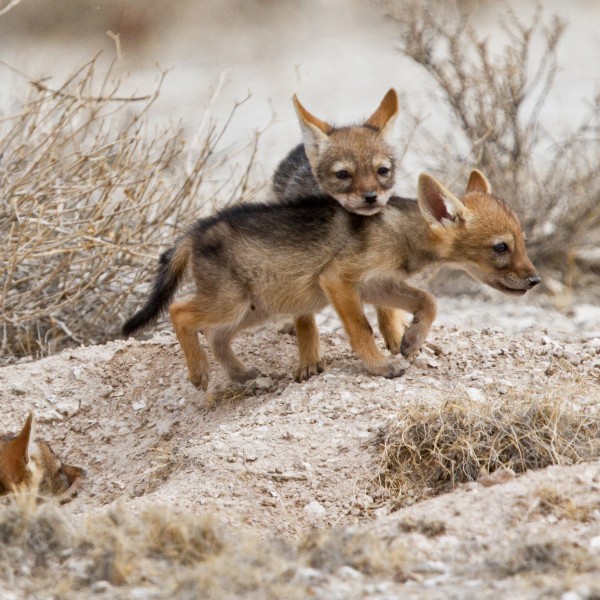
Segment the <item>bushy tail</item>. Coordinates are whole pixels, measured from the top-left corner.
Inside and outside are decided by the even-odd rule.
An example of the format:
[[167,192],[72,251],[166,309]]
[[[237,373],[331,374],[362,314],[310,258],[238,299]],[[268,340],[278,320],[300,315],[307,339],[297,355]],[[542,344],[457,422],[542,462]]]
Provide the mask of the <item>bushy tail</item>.
[[145,327],[156,322],[161,313],[168,307],[179,286],[189,260],[190,253],[189,240],[184,238],[178,244],[161,254],[159,261],[159,267],[151,294],[144,307],[134,314],[122,327],[122,332],[125,337],[135,334]]

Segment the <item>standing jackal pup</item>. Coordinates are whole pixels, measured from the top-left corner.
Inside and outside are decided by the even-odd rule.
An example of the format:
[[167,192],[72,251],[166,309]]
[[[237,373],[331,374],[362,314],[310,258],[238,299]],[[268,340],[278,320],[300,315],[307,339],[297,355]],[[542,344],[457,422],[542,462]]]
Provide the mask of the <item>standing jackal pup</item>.
[[324,193],[330,195],[347,210],[356,214],[373,215],[380,211],[390,198],[394,184],[394,153],[391,145],[386,141],[398,111],[398,102],[395,90],[390,89],[375,112],[361,125],[341,127],[335,127],[313,116],[302,106],[297,97],[293,97],[303,136],[303,143],[293,149],[279,165],[273,177],[273,193],[278,200],[291,200],[309,195]]
[[[312,195],[327,194],[336,200],[349,212],[369,216],[378,213],[387,203],[392,193],[395,182],[395,167],[393,147],[387,141],[398,112],[398,99],[394,89],[390,89],[375,112],[361,125],[335,127],[311,115],[294,95],[294,103],[302,130],[304,142],[291,151],[279,165],[273,177],[273,194],[278,201],[290,201]],[[377,318],[380,330],[388,349],[394,354],[399,353],[403,333],[406,325],[403,313],[386,307],[377,307]]]
[[258,370],[246,367],[233,352],[230,343],[236,333],[278,314],[294,315],[300,357],[295,380],[302,381],[322,370],[319,340],[314,313],[331,303],[339,315],[353,347],[371,374],[392,378],[404,374],[400,362],[386,357],[378,349],[362,307],[363,302],[407,310],[414,316],[400,343],[403,356],[410,356],[417,352],[425,340],[436,313],[434,296],[405,282],[407,277],[433,263],[446,263],[463,268],[477,279],[508,294],[521,295],[541,281],[526,253],[523,234],[516,214],[501,200],[490,194],[489,183],[477,169],[471,172],[465,195],[460,200],[427,173],[419,177],[418,200],[394,198],[379,214],[366,218],[348,212],[328,196],[309,196],[290,203],[233,206],[210,218],[198,220],[161,258],[156,281],[147,304],[122,326],[127,336],[156,320],[172,299],[188,266],[196,283],[196,294],[192,299],[176,302],[169,307],[172,322],[186,359],[191,383],[206,389],[208,382],[208,358],[197,337],[199,329],[206,335],[215,357],[234,381],[244,381],[258,375]]
[[37,490],[42,494],[62,496],[63,500],[69,499],[65,493],[72,489],[76,481],[85,475],[84,469],[62,463],[45,441],[35,439],[35,417],[30,413],[23,428],[19,434],[15,436],[0,437],[0,496],[12,492],[26,489]]

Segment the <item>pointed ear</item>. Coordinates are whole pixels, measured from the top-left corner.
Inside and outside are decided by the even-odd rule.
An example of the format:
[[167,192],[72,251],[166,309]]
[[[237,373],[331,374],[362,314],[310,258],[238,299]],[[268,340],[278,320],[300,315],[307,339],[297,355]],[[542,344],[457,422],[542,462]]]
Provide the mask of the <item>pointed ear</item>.
[[396,116],[398,112],[398,100],[396,92],[392,87],[385,96],[377,109],[367,120],[365,125],[374,127],[384,134],[388,133],[392,128]]
[[419,176],[418,185],[418,201],[421,212],[427,221],[433,226],[442,226],[447,229],[454,226],[459,222],[464,221],[467,213],[467,209],[462,202],[433,177],[427,174],[423,173]]
[[4,448],[0,454],[0,479],[5,487],[20,484],[28,475],[29,471],[28,467],[32,452],[32,445],[34,441],[34,432],[35,420],[31,412],[22,430],[16,437],[5,444]]
[[16,454],[24,460],[25,464],[29,463],[35,439],[35,418],[33,412],[30,412],[23,428],[16,438],[12,441],[11,446]]
[[310,114],[302,105],[294,93],[294,103],[302,131],[302,140],[304,143],[304,149],[313,170],[315,170],[319,155],[322,151],[329,143],[329,135],[333,129],[333,127]]
[[481,192],[487,194],[491,194],[491,186],[489,182],[485,176],[477,169],[473,169],[470,174],[465,194],[466,193],[475,192]]
[[306,152],[312,167],[316,164],[319,154],[325,146],[329,144],[329,135],[333,128],[331,125],[315,117],[304,108],[299,101],[296,95],[293,95],[293,101],[299,120],[303,136],[303,140]]
[[333,129],[333,127],[327,123],[317,118],[307,111],[302,105],[294,93],[293,99],[294,105],[300,120],[301,125],[309,125],[316,129],[327,136]]

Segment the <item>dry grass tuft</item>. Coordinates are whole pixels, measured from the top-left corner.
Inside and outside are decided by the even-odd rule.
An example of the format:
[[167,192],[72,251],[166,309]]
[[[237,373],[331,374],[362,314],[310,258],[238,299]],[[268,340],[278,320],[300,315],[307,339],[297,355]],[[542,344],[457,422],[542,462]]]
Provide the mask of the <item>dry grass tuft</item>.
[[502,557],[494,556],[489,560],[495,571],[499,571],[506,576],[511,576],[528,573],[535,574],[551,574],[560,573],[563,578],[568,574],[583,573],[594,570],[596,566],[596,561],[587,548],[577,542],[553,533],[527,534],[514,542],[506,551]]
[[368,533],[348,529],[346,530],[315,530],[307,534],[301,542],[299,551],[306,556],[309,567],[332,572],[343,566],[349,566],[364,574],[373,575],[380,575],[384,573],[393,573],[396,579],[402,580],[410,564],[410,555],[404,545],[392,542],[388,543]]
[[421,122],[420,128],[422,153],[427,167],[439,171],[446,179],[459,176],[462,182],[466,170],[476,165],[488,176],[496,193],[507,200],[518,212],[528,235],[529,254],[541,265],[569,270],[574,252],[597,239],[588,235],[600,225],[600,153],[597,142],[600,132],[600,96],[590,99],[577,125],[565,133],[550,133],[542,126],[540,117],[551,94],[559,64],[559,48],[567,23],[555,16],[545,18],[540,4],[533,15],[523,16],[527,11],[506,10],[497,17],[503,30],[501,39],[481,31],[465,9],[448,2],[406,2],[398,0],[382,0],[390,18],[396,23],[399,36],[399,51],[420,66],[430,77],[434,87],[430,96],[440,100],[434,111],[443,115],[450,128],[430,130]]
[[164,508],[155,507],[145,510],[141,515],[135,516],[117,508],[90,520],[78,550],[88,559],[86,584],[96,581],[107,581],[115,585],[134,584],[151,577],[152,573],[161,570],[165,574],[174,565],[181,567],[188,566],[204,561],[219,554],[224,546],[222,527],[211,517],[178,514]]
[[142,519],[145,540],[143,544],[148,554],[155,557],[163,557],[181,564],[186,565],[206,560],[210,556],[217,555],[222,551],[224,544],[218,524],[211,518],[199,518],[194,516],[181,514],[175,515],[155,507],[143,512]]
[[436,519],[415,519],[414,517],[408,516],[397,523],[400,531],[407,533],[417,532],[429,537],[435,537],[446,533],[447,526],[444,521]]
[[0,119],[0,172],[1,206],[0,233],[4,242],[0,254],[0,308],[3,314],[0,347],[0,361],[44,356],[70,345],[101,342],[117,335],[121,323],[145,293],[160,250],[197,217],[217,204],[226,204],[243,195],[250,198],[249,179],[256,141],[250,151],[249,162],[238,172],[239,162],[217,150],[228,121],[219,129],[207,114],[204,131],[194,142],[187,142],[181,131],[173,127],[156,132],[148,130],[146,115],[158,95],[165,73],[160,73],[156,88],[150,95],[132,96],[122,92],[123,85],[110,68],[102,69],[97,56],[55,89],[43,81],[31,80],[30,93],[16,113]]
[[535,491],[533,503],[528,509],[527,516],[538,514],[544,516],[552,515],[558,519],[564,519],[582,522],[588,522],[592,520],[599,510],[600,506],[597,502],[583,503],[577,503],[571,498],[559,492],[556,488],[549,486],[542,486]]
[[0,577],[5,584],[11,584],[16,574],[49,569],[59,561],[77,542],[77,532],[67,518],[57,502],[48,502],[40,503],[37,495],[33,492],[23,492],[5,497],[0,502],[0,543],[2,547],[0,551]]
[[539,469],[551,465],[567,465],[579,463],[600,456],[600,423],[596,414],[586,409],[578,409],[555,398],[542,400],[508,399],[496,404],[482,404],[466,399],[448,401],[437,408],[421,405],[404,407],[401,420],[382,429],[375,440],[382,451],[378,481],[395,496],[398,507],[429,497],[450,491],[462,483],[474,481],[501,468],[510,468],[517,474],[529,469]]

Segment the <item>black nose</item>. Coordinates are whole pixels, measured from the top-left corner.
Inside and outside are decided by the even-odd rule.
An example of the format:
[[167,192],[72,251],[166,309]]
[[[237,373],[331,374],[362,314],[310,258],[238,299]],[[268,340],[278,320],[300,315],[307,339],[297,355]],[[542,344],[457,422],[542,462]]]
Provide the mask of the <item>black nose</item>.
[[530,276],[527,280],[530,289],[536,286],[537,285],[541,282],[541,278],[540,276],[536,274],[537,275]]
[[363,198],[368,204],[372,204],[376,202],[377,198],[377,193],[373,191],[368,191],[363,193]]

